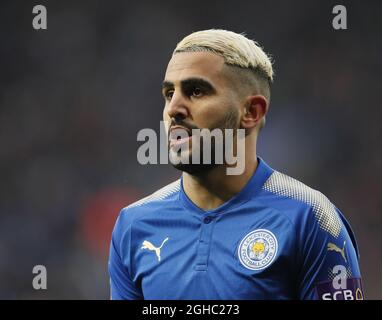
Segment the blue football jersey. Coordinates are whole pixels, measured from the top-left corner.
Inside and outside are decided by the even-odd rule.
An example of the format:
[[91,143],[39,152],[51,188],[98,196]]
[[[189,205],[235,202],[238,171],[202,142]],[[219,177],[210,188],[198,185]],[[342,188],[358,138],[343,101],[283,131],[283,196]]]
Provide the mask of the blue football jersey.
[[363,299],[363,293],[358,258],[358,250],[353,232],[341,212],[322,193],[270,167],[259,157],[256,171],[243,189],[227,202],[212,210],[205,211],[196,206],[184,192],[181,178],[147,197],[121,210],[113,231],[110,249],[109,268],[112,299],[329,299]]

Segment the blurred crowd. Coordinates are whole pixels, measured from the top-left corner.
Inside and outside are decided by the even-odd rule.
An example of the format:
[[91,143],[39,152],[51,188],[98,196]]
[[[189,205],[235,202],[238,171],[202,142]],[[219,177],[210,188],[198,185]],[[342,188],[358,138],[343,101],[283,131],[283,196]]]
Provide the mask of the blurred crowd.
[[[210,28],[221,28],[244,33],[260,43],[273,57],[276,75],[272,91],[270,111],[259,141],[258,152],[271,166],[300,180],[328,196],[346,216],[355,231],[361,254],[361,268],[367,298],[382,299],[382,250],[381,183],[382,179],[380,105],[381,82],[379,78],[382,70],[380,34],[382,2],[344,2],[348,12],[348,30],[337,31],[332,28],[332,1],[195,1],[189,2],[71,1],[52,2],[42,1],[48,12],[48,30],[37,31],[32,28],[32,1],[3,1],[0,7],[0,169],[0,299],[109,299],[109,283],[107,269],[108,249],[111,231],[120,209],[177,178],[180,174],[169,165],[142,166],[136,161],[137,133],[141,128],[152,128],[158,132],[163,106],[160,90],[165,70],[172,51],[181,38],[194,31]],[[46,265],[48,277],[48,289],[37,291],[32,288],[33,265]]]

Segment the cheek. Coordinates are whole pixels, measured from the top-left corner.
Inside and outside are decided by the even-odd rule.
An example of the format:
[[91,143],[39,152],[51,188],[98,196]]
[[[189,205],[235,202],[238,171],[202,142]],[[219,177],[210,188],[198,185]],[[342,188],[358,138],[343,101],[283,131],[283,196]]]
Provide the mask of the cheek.
[[199,107],[194,117],[194,121],[201,127],[208,128],[214,128],[223,126],[228,116],[233,114],[238,107],[231,101],[224,100],[220,100],[210,104]]
[[163,114],[163,118],[164,128],[167,135],[169,128],[171,121],[171,120],[166,111],[166,109],[164,109]]
[[170,118],[167,112],[167,110],[165,107],[163,110],[163,121],[166,122],[170,121]]

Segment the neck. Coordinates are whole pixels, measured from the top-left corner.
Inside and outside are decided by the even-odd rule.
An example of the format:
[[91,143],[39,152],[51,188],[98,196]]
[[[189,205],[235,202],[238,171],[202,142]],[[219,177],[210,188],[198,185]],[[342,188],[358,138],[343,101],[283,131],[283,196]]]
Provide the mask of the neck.
[[216,208],[229,200],[243,189],[252,176],[256,169],[258,164],[255,147],[249,148],[246,145],[245,160],[245,165],[243,173],[239,175],[227,175],[226,172],[227,166],[223,165],[214,168],[207,172],[195,176],[185,172],[183,174],[183,187],[186,194],[195,205],[204,210],[211,210]]

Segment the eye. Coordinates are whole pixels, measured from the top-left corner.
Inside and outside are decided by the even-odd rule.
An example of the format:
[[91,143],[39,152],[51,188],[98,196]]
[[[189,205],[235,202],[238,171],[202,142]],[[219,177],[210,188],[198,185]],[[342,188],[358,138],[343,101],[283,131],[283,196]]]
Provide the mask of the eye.
[[195,87],[192,91],[192,96],[195,97],[199,97],[203,95],[203,93],[202,89],[198,88],[200,87]]
[[165,99],[167,100],[171,100],[172,97],[174,92],[173,90],[167,90],[164,94]]

